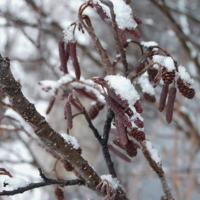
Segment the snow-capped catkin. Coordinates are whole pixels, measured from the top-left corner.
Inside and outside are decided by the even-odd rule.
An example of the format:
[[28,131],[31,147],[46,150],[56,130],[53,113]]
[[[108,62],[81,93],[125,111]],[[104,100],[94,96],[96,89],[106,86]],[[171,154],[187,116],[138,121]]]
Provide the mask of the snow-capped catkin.
[[158,110],[161,112],[164,110],[166,102],[167,94],[168,96],[169,85],[168,84],[164,84],[162,88],[162,90],[160,95],[159,106]]
[[96,103],[90,107],[89,111],[88,112],[89,118],[92,120],[96,118],[99,113],[99,111],[103,109],[104,107],[104,105],[99,102]]
[[64,109],[64,114],[65,118],[67,121],[67,125],[68,129],[72,129],[73,125],[73,121],[72,112],[71,105],[67,99]]
[[64,200],[64,195],[63,190],[57,187],[54,191],[55,196],[57,200]]
[[156,102],[156,97],[155,96],[145,92],[143,95],[144,99],[148,101],[149,102],[153,103]]
[[195,96],[195,92],[193,88],[189,88],[183,81],[181,78],[178,78],[177,83],[178,88],[181,94],[185,97],[189,99],[191,99]]
[[125,155],[119,151],[114,147],[110,144],[106,145],[108,146],[108,149],[114,153],[123,160],[130,163],[131,162],[130,158],[129,158]]
[[169,94],[168,99],[166,111],[166,121],[169,123],[171,123],[173,116],[173,111],[176,95],[176,91],[177,91],[175,87],[172,86],[169,90]]
[[70,55],[73,65],[75,73],[77,79],[79,80],[80,78],[81,73],[79,64],[76,51],[76,42],[74,41],[70,41],[69,46],[70,44],[70,52],[69,50]]
[[143,111],[143,109],[141,105],[139,100],[137,101],[136,102],[134,105],[135,108],[138,113],[142,113]]
[[171,84],[173,82],[175,75],[175,70],[174,70],[170,72],[169,73],[166,67],[163,67],[162,72],[162,78],[165,84]]
[[129,140],[127,144],[125,145],[125,149],[127,153],[130,157],[135,157],[137,154],[137,145],[134,141],[130,140]]
[[56,100],[55,96],[52,96],[47,109],[46,112],[47,116],[49,114],[52,109],[53,106],[55,102],[55,98]]
[[60,61],[61,62],[60,69],[62,71],[66,74],[68,73],[67,64],[67,62],[69,58],[69,46],[68,44],[66,45],[62,37],[58,43],[58,46]]
[[115,114],[115,116],[119,116],[117,117],[119,118],[123,121],[124,125],[130,128],[132,128],[132,124],[127,116],[117,103],[118,102],[116,102],[110,97],[106,95],[105,98],[107,102],[108,106],[110,106],[110,107]]
[[130,133],[129,131],[129,135],[139,141],[141,141],[145,140],[145,133],[143,131],[139,131],[137,128],[133,128],[131,131]]

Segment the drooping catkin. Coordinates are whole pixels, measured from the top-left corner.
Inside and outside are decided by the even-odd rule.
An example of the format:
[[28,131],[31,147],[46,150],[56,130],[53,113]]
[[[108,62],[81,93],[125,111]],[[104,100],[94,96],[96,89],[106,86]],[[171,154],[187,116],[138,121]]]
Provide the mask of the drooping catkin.
[[58,43],[58,46],[60,61],[61,62],[60,69],[62,71],[66,74],[68,73],[67,64],[67,62],[69,58],[69,44],[66,45],[64,40],[63,39],[62,37]]
[[176,88],[172,86],[169,91],[168,102],[167,102],[166,117],[166,121],[169,123],[171,123],[173,116],[173,111],[176,95],[177,88],[176,90]]
[[130,158],[129,158],[125,155],[119,151],[114,147],[110,144],[106,145],[108,146],[108,149],[114,153],[123,160],[130,163],[131,162]]
[[67,121],[67,125],[68,129],[72,129],[73,125],[73,121],[72,112],[71,105],[67,99],[64,109],[64,114],[65,118]]
[[119,139],[122,144],[122,145],[126,145],[128,142],[128,138],[127,134],[126,129],[124,126],[123,120],[122,122],[119,118],[116,118],[115,116],[115,125],[117,129]]
[[169,85],[168,84],[164,84],[160,95],[159,106],[158,110],[161,112],[164,110],[166,102],[167,94],[168,96]]
[[70,52],[69,50],[70,55],[73,65],[75,73],[77,79],[79,80],[80,78],[81,73],[79,64],[76,51],[76,42],[74,41],[70,41],[69,46],[70,44]]

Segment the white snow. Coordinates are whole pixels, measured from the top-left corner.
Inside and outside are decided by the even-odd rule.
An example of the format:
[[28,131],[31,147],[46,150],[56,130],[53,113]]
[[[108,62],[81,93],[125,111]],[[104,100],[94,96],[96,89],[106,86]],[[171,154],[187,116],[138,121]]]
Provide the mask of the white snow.
[[102,175],[101,178],[103,181],[104,179],[108,181],[113,185],[111,186],[115,189],[116,189],[120,186],[119,181],[118,182],[117,178],[111,178],[113,177],[109,174],[107,175]]
[[[114,6],[114,11],[116,15],[116,21],[119,27],[119,28],[124,29],[135,29],[137,26],[137,24],[133,18],[132,14],[132,10],[130,6],[126,4],[123,0],[111,0]],[[101,3],[100,0],[93,0],[94,3],[98,3],[102,8],[110,19],[111,19],[110,10],[107,6]]]
[[163,65],[167,68],[168,72],[170,72],[176,69],[175,68],[175,67],[173,59],[170,57],[165,57],[165,59],[163,61]]
[[144,141],[146,147],[149,152],[152,159],[161,167],[162,163],[161,159],[156,148],[155,150],[155,146],[154,148],[152,144],[150,141],[146,140],[145,139],[145,143]]
[[184,83],[186,83],[189,88],[194,88],[194,81],[190,76],[188,72],[187,72],[185,67],[181,65],[178,67],[178,70],[177,75],[182,79]]
[[4,184],[8,184],[7,185],[5,189],[7,191],[13,190],[17,190],[18,188],[25,187],[29,185],[29,184],[30,183],[25,180],[21,178],[17,177],[13,177],[6,179],[4,182]]
[[78,149],[80,146],[76,138],[72,136],[65,133],[62,133],[61,135],[69,145],[70,144],[75,148],[73,149]]
[[142,89],[142,92],[145,92],[151,95],[155,95],[155,91],[153,87],[150,83],[149,81],[147,72],[146,72],[140,76],[138,80],[138,82],[140,85]]
[[121,96],[124,99],[128,100],[129,104],[130,105],[134,105],[137,100],[139,100],[140,96],[139,95],[135,89],[135,88],[129,79],[126,78],[120,75],[109,75],[105,77],[105,79],[111,87],[115,89],[115,92]]
[[143,41],[139,44],[144,45],[142,46],[149,48],[147,47],[155,46],[159,46],[157,45],[159,44],[154,41],[149,41],[147,42]]
[[64,40],[67,44],[69,41],[74,41],[75,40],[73,32],[74,28],[74,26],[69,26],[63,31],[64,35]]
[[17,129],[12,125],[10,125],[0,124],[0,129],[5,129],[10,130]]
[[170,57],[159,55],[154,55],[153,57],[153,61],[156,62],[161,63],[159,64],[167,68],[168,72],[170,72],[176,69],[175,68],[175,67],[173,59]]

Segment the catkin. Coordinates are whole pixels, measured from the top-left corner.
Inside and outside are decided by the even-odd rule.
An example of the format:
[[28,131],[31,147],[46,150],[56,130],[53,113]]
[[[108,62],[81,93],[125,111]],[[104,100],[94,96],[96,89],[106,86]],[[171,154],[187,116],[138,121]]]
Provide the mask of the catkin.
[[176,95],[176,91],[177,91],[175,87],[171,87],[169,91],[168,102],[167,102],[166,117],[166,121],[169,123],[171,123],[173,116],[173,111],[175,100]]
[[65,105],[64,112],[65,119],[67,120],[67,125],[68,129],[72,129],[73,125],[73,121],[72,112],[71,105],[68,100]]
[[158,108],[161,113],[163,110],[164,110],[166,102],[167,94],[168,96],[169,85],[168,84],[164,84],[161,92],[159,103],[159,108]]

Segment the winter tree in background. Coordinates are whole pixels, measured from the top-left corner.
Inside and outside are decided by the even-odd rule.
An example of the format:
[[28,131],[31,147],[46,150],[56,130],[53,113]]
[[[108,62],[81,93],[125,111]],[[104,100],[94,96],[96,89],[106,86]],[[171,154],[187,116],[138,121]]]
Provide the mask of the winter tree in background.
[[[198,18],[190,12],[200,5],[195,1],[191,2],[191,10],[186,9],[188,3],[184,1],[170,2],[149,0],[138,3],[122,0],[61,1],[48,4],[42,1],[23,0],[17,3],[11,2],[10,6],[6,1],[0,4],[1,24],[3,28],[0,33],[3,41],[0,59],[0,85],[1,105],[0,112],[1,116],[0,135],[1,140],[0,169],[1,186],[0,197],[7,199],[41,199],[103,199],[107,200],[122,199],[198,199],[200,195],[198,191],[200,180],[198,163],[200,142],[199,127],[199,112],[198,95],[199,81],[198,75],[200,68],[198,50],[200,46],[197,40],[200,30],[193,27],[200,22]],[[153,12],[159,9],[163,15]],[[15,10],[16,5],[19,10]]]

